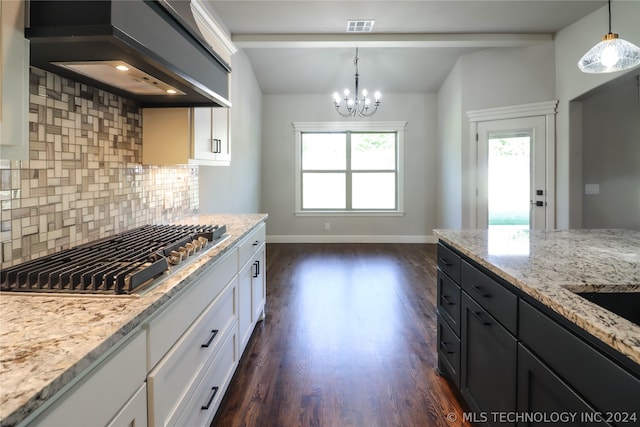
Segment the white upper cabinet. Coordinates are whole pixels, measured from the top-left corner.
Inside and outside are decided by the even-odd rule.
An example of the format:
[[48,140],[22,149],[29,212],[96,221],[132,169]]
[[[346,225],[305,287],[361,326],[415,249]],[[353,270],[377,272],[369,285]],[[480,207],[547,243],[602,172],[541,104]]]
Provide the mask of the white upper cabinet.
[[0,3],[1,31],[0,44],[0,158],[7,160],[26,160],[28,156],[28,119],[29,41],[24,37],[25,1],[2,1]]
[[231,147],[229,125],[229,116],[230,110],[226,108],[198,107],[200,108],[151,108],[143,109],[142,133],[143,149],[142,163],[148,165],[163,165],[190,164],[220,166],[229,166],[231,159]]

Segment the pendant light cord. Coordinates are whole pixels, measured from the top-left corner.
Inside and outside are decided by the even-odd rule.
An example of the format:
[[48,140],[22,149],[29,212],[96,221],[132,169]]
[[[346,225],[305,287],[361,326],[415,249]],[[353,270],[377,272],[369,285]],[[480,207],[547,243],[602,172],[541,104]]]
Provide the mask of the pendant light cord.
[[612,34],[611,30],[612,26],[611,21],[611,0],[608,0],[608,4],[609,22],[609,34]]

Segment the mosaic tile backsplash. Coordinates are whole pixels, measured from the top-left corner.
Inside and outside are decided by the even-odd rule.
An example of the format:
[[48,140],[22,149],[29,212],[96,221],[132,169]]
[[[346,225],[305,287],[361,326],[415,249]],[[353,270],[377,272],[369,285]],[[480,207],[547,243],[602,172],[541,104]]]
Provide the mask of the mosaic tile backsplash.
[[141,111],[135,102],[35,68],[31,68],[29,90],[29,159],[25,161],[0,160],[0,244],[2,268],[146,224],[171,222],[199,211],[197,166],[142,166]]

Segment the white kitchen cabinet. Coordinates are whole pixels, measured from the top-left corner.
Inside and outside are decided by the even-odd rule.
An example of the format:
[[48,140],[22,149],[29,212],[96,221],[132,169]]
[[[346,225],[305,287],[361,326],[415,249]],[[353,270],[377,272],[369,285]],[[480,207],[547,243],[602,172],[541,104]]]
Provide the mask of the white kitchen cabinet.
[[256,323],[263,318],[266,292],[265,255],[265,227],[263,223],[239,244],[239,257],[241,269],[239,275],[239,305],[238,312],[240,347],[240,352],[243,352],[250,338]]
[[2,0],[0,4],[1,33],[0,38],[0,158],[8,160],[27,160],[29,148],[28,139],[28,126],[29,62],[29,42],[24,36],[24,23],[25,1],[6,1]]
[[196,108],[143,108],[142,133],[142,141],[143,145],[142,164],[157,165],[191,164],[217,166],[229,166],[231,159],[231,145],[229,119],[231,109],[219,107],[200,107]]
[[[149,415],[149,424],[157,426],[180,425],[177,421],[178,415],[184,411],[190,398],[196,391],[210,363],[217,358],[225,337],[231,332],[236,335],[236,322],[237,278],[233,279],[227,286],[222,293],[218,295],[151,372],[148,377]],[[233,367],[227,364],[221,369],[228,370]],[[190,310],[189,306],[183,306],[181,310]]]
[[200,380],[176,423],[176,426],[199,426],[206,427],[210,425],[238,365],[239,357],[237,327],[237,322],[222,338],[220,347],[215,356],[205,368],[205,372],[201,375]]
[[113,419],[107,425],[107,427],[140,427],[147,426],[147,388],[146,383],[143,383],[135,394]]
[[194,135],[193,139],[194,153],[194,158],[222,165],[229,165],[231,158],[231,151],[229,133],[229,109],[225,108],[209,108],[200,107],[194,108],[193,123]]
[[52,426],[81,427],[97,425],[131,425],[131,421],[135,420],[135,426],[143,426],[147,425],[146,412],[146,400],[141,407],[140,399],[147,395],[140,391],[146,389],[146,334],[143,330],[137,332],[103,359],[95,362],[83,376],[68,390],[63,389],[59,393],[60,397],[54,397],[50,406],[46,408],[40,416],[27,425],[32,426]]
[[204,267],[199,273],[200,277],[180,296],[153,319],[149,322],[149,370],[153,369],[171,348],[207,307],[226,287],[232,280],[237,273],[237,250],[231,250],[210,267]]

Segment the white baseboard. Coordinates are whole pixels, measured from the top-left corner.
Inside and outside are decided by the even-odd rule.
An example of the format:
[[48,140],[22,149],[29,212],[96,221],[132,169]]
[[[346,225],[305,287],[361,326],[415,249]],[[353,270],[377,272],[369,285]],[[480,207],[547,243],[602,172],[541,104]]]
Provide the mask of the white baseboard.
[[397,235],[268,235],[266,239],[267,243],[430,243],[435,244],[439,240],[434,236],[419,236]]

